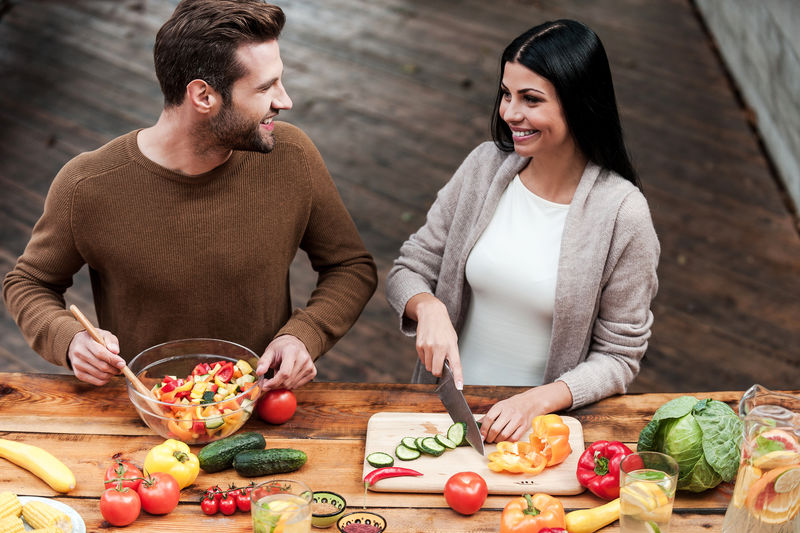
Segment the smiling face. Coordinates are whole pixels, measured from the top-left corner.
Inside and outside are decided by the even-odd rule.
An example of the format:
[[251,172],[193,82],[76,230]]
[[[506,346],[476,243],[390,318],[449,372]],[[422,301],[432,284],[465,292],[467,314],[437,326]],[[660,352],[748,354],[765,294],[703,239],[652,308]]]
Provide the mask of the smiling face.
[[265,42],[241,45],[237,50],[236,57],[247,73],[233,83],[230,103],[223,103],[219,111],[209,122],[209,128],[218,145],[227,149],[263,152],[270,152],[275,144],[273,120],[280,110],[289,110],[292,106],[292,102],[284,88],[281,79],[283,68],[277,40]]
[[566,122],[563,110],[554,86],[547,80],[521,64],[514,62],[506,62],[501,83],[502,97],[499,108],[500,116],[511,129],[515,152],[524,157],[532,157],[552,154],[556,156],[575,153],[575,144]]

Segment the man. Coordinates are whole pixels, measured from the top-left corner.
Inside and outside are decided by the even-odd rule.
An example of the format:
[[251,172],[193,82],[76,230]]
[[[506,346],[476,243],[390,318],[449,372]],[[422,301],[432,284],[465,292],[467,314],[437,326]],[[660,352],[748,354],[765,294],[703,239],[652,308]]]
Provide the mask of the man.
[[[281,8],[256,0],[183,0],[157,34],[154,52],[156,73],[166,102],[156,125],[118,137],[96,151],[82,154],[66,164],[54,180],[28,246],[2,285],[6,304],[30,345],[48,361],[70,367],[79,380],[102,386],[139,352],[155,344],[179,338],[214,337],[240,343],[259,353],[258,375],[274,369],[274,377],[264,381],[263,388],[297,388],[316,376],[314,361],[350,328],[375,290],[377,279],[374,261],[365,249],[316,148],[300,129],[274,119],[293,105],[281,82],[283,68],[277,40],[285,20]],[[94,341],[65,308],[63,294],[82,265],[89,264],[98,321],[108,348]],[[298,248],[305,250],[319,277],[306,309],[291,310],[288,270]]]

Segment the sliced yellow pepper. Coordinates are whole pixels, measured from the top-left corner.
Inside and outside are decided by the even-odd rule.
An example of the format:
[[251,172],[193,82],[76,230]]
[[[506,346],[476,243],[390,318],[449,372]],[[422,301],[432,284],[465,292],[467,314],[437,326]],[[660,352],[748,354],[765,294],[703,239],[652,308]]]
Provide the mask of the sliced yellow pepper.
[[497,451],[490,453],[488,457],[489,461],[488,466],[490,470],[497,472],[507,471],[513,473],[524,473],[534,475],[538,474],[543,471],[546,466],[547,460],[543,455],[535,451],[530,443],[524,442],[512,442],[504,441],[497,444]]

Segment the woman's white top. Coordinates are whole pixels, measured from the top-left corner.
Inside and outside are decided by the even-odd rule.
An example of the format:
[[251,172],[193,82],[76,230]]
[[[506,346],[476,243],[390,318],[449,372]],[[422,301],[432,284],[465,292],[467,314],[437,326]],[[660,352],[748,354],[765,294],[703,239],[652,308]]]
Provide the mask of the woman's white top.
[[489,224],[469,254],[466,265],[466,278],[471,291],[471,300],[458,343],[465,384],[534,386],[542,384],[551,338],[558,265],[562,235],[569,205],[553,203],[538,196],[525,187],[518,174],[504,192]]

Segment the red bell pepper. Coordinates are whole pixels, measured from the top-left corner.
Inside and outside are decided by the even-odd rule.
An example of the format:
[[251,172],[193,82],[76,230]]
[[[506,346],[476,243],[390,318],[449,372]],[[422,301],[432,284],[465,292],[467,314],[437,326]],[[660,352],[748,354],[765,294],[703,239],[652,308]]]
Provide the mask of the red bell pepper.
[[612,500],[619,497],[620,487],[620,463],[624,457],[633,453],[631,449],[621,442],[617,441],[605,441],[601,440],[593,443],[585,450],[579,459],[577,469],[577,478],[580,484],[588,489],[598,497],[608,500]]

